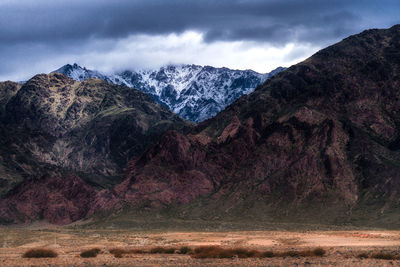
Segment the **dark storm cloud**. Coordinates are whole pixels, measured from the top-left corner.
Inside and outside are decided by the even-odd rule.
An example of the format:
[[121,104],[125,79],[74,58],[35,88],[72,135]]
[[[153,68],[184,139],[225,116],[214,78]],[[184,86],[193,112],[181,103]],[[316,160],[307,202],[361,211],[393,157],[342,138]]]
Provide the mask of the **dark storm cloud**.
[[368,28],[384,28],[399,23],[400,1],[396,0],[264,0],[84,0],[0,0],[0,63],[0,77],[17,77],[16,72],[23,73],[20,66],[36,66],[29,75],[46,65],[50,68],[46,62],[71,62],[74,58],[87,57],[94,51],[98,53],[112,51],[117,42],[139,34],[154,36],[172,34],[181,34],[188,31],[193,31],[201,33],[206,44],[211,45],[220,42],[243,41],[254,44],[269,45],[281,48],[290,43],[300,48],[285,57],[296,57],[304,47],[321,47]]
[[[197,30],[205,33],[206,41],[231,40],[247,40],[264,41],[278,44],[290,41],[306,41],[321,42],[355,32],[362,29],[361,21],[362,11],[373,1],[323,0],[256,1],[212,0],[195,1],[181,0],[166,0],[127,1],[120,0],[108,1],[27,1],[23,0],[19,2],[0,4],[1,13],[0,22],[0,42],[10,44],[24,42],[51,42],[93,38],[122,38],[132,34],[143,33],[147,34],[180,33],[186,30]],[[400,5],[390,1],[380,1],[381,6],[391,2],[389,8]]]

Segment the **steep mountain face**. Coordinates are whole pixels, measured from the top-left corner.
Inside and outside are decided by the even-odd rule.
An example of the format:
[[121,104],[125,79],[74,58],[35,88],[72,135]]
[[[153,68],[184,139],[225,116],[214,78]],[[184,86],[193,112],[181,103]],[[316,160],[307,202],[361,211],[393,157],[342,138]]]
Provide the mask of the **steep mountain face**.
[[164,108],[156,104],[146,95],[136,90],[121,86],[112,85],[99,80],[87,80],[83,82],[76,82],[60,74],[37,75],[26,83],[6,104],[3,121],[6,127],[14,129],[20,128],[26,131],[38,132],[41,136],[45,136],[50,143],[50,155],[42,144],[31,144],[32,148],[43,161],[60,166],[64,166],[75,170],[115,174],[116,170],[113,165],[123,166],[130,157],[139,155],[148,147],[151,142],[174,124],[184,126],[184,121]]
[[[115,88],[111,95],[117,95],[120,88],[95,80],[78,83],[57,74],[39,76],[23,86],[8,100],[5,108],[7,115],[1,131],[11,130],[18,134],[7,134],[0,151],[7,151],[1,155],[15,165],[6,165],[32,172],[46,170],[44,178],[26,180],[7,194],[0,203],[0,217],[5,222],[23,222],[42,219],[61,224],[116,209],[132,208],[131,219],[141,218],[143,210],[182,219],[220,220],[253,222],[280,221],[337,224],[350,224],[386,227],[399,227],[400,157],[400,24],[386,30],[369,30],[322,50],[306,60],[276,75],[250,94],[243,96],[215,117],[200,124],[186,132],[171,130],[166,133],[153,145],[143,153],[132,156],[127,166],[125,179],[111,189],[94,190],[87,177],[62,173],[36,151],[35,146],[52,148],[53,141],[68,135],[83,143],[82,149],[92,148],[105,162],[114,155],[108,145],[112,140],[96,143],[97,129],[115,129],[111,123],[119,119],[101,119],[111,113],[108,103],[128,111],[125,93],[111,101],[103,92],[92,116],[93,106],[85,104],[69,116],[61,104],[59,113],[50,101],[52,92],[63,89],[53,84],[67,84],[72,88],[91,88],[89,84],[98,83],[92,90],[71,90],[79,93],[81,103],[97,94],[99,88]],[[57,83],[52,82],[42,90],[31,90],[37,79],[47,81],[56,79]],[[68,124],[61,123],[61,118],[75,118]],[[96,169],[105,170],[94,158]],[[129,149],[133,143],[124,147],[122,140],[117,146]],[[49,159],[58,161],[63,152]],[[28,90],[29,100],[21,97]],[[72,159],[80,150],[70,153]],[[55,204],[49,204],[46,199],[54,200]],[[32,123],[38,117],[40,123]]]
[[3,114],[6,103],[10,100],[11,96],[12,98],[20,88],[21,86],[22,85],[11,81],[7,81],[5,82],[0,82],[0,104],[1,112],[0,114]]
[[[65,176],[63,177],[53,177],[50,179],[29,179],[20,184],[17,189],[11,196],[0,203],[0,211],[1,221],[3,224],[15,222],[19,222],[45,220],[51,223],[60,224],[68,224],[72,222],[88,216],[101,207],[103,210],[107,208],[110,210],[116,208],[114,199],[104,194],[104,191],[98,191],[76,176]],[[110,206],[108,207],[101,204],[106,198]]]
[[183,217],[220,218],[235,216],[239,217],[245,212],[247,217],[260,219],[281,218],[288,220],[336,223],[363,221],[367,223],[376,220],[392,226],[399,225],[400,158],[400,25],[387,30],[370,30],[348,38],[337,44],[322,50],[310,58],[273,77],[251,94],[241,98],[214,118],[199,125],[190,134],[184,135],[171,131],[140,158],[131,160],[127,179],[115,188],[120,197],[136,206],[152,204],[154,207],[176,205],[175,215]]
[[122,85],[137,89],[149,95],[158,102],[168,107],[170,110],[184,118],[195,122],[199,122],[214,116],[242,95],[250,93],[259,85],[267,79],[285,69],[280,67],[270,73],[264,74],[260,74],[250,70],[241,71],[224,68],[216,68],[208,66],[188,65],[171,65],[155,70],[124,71],[110,75],[106,75],[99,72],[86,69],[81,67],[76,64],[72,65],[68,64],[53,72],[62,73],[78,81],[82,81],[88,78],[98,78],[110,83]]
[[[0,138],[0,196],[2,196],[11,188],[23,180],[23,178],[16,169],[17,166],[10,164],[8,151],[4,148],[8,146],[9,139],[5,130],[4,127],[0,127],[0,136],[5,138]],[[4,116],[6,104],[17,92],[21,86],[20,84],[9,81],[5,82],[0,82],[0,117]],[[22,155],[18,155],[21,157]]]
[[[61,199],[65,194],[56,190],[71,190],[61,187],[42,189],[54,185],[53,179],[63,180],[67,187],[72,184],[82,184],[71,191],[71,200],[85,202],[86,195],[78,193],[81,188],[87,191],[109,187],[122,181],[127,162],[133,157],[139,156],[168,130],[173,129],[181,131],[190,126],[186,121],[156,103],[146,94],[131,88],[110,84],[97,79],[88,79],[81,83],[61,74],[41,75],[34,77],[23,85],[7,82],[0,84],[0,124],[0,181],[1,185],[0,198],[7,196],[16,201],[21,199],[15,196],[20,194],[25,203],[30,198],[30,205],[40,206],[50,199],[64,203],[68,203]],[[53,222],[67,222],[58,218],[47,217],[51,212],[42,215]],[[24,210],[20,210],[21,218],[38,219],[25,214]],[[67,215],[70,206],[60,205]],[[80,216],[69,214],[67,218],[74,219]],[[40,185],[42,197],[35,191]],[[1,211],[5,212],[10,206],[6,204]],[[23,206],[23,202],[19,205],[11,206],[14,209]],[[27,190],[28,197],[18,190]],[[55,195],[46,195],[45,192],[52,193]],[[33,201],[37,197],[38,204]],[[36,212],[35,208],[29,212]],[[81,215],[87,213],[77,212]]]

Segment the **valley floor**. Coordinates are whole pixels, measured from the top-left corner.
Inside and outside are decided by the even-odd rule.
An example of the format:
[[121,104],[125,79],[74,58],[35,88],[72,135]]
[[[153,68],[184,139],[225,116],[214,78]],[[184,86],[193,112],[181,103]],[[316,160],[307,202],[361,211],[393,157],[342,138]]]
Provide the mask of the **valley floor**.
[[[364,252],[369,255],[381,252],[393,255],[400,256],[400,231],[304,231],[300,232],[276,231],[197,232],[141,232],[125,230],[84,230],[50,227],[45,229],[31,227],[27,228],[0,228],[0,266],[400,266],[400,260],[360,259],[356,256]],[[320,246],[327,251],[324,257],[287,257],[234,259],[194,259],[190,255],[170,254],[125,254],[120,258],[116,258],[108,251],[113,248],[132,249],[136,248],[147,249],[158,247],[176,247],[187,246],[192,247],[214,245],[229,248],[245,248],[266,251],[280,252],[284,251],[313,249]],[[30,248],[49,248],[55,250],[59,256],[51,259],[31,259],[23,258],[22,254]],[[83,251],[92,248],[101,248],[101,253],[95,258],[82,258],[78,255]]]

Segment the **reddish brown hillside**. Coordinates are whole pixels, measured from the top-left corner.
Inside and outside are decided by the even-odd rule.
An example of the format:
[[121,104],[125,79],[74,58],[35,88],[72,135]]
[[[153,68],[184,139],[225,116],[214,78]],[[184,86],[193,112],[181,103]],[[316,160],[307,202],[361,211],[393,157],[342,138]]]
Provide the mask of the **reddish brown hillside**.
[[[60,187],[50,191],[51,180],[17,188],[0,204],[2,217],[16,221],[38,219],[49,213],[45,218],[54,222],[65,223],[114,207],[127,206],[136,210],[165,211],[171,216],[187,219],[246,220],[250,222],[275,220],[297,222],[312,222],[338,224],[347,223],[399,227],[400,157],[400,25],[385,30],[369,30],[346,39],[317,53],[308,59],[282,72],[261,86],[252,94],[242,97],[214,118],[199,125],[187,135],[170,130],[154,145],[143,154],[132,159],[127,166],[125,180],[111,191],[96,193],[88,184],[76,187],[64,180],[60,181]],[[76,202],[67,197],[71,185],[81,201]],[[54,207],[46,203],[45,198],[52,198],[58,204]],[[44,193],[36,196],[32,190]],[[16,210],[9,207],[21,207]]]
[[265,217],[295,214],[303,215],[312,214],[319,209],[330,221],[351,219],[352,212],[368,214],[371,218],[396,210],[399,204],[400,170],[400,25],[387,30],[370,30],[348,38],[337,44],[322,50],[310,58],[282,72],[249,95],[241,98],[214,118],[198,126],[196,130],[187,136],[174,132],[168,133],[150,150],[139,159],[131,162],[127,180],[117,187],[120,196],[127,201],[136,204],[151,201],[155,206],[190,202],[200,198],[201,204],[183,212],[205,216],[221,216],[240,215],[243,211],[252,216]]

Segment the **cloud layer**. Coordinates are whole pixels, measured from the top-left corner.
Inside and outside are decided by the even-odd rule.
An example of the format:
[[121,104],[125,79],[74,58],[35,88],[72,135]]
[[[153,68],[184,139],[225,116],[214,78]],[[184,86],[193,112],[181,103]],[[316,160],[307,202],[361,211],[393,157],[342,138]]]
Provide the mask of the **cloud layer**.
[[399,22],[400,2],[392,0],[371,1],[352,0],[279,0],[148,0],[144,1],[134,0],[68,0],[49,1],[45,0],[22,0],[16,1],[2,0],[0,4],[0,56],[2,62],[0,69],[0,80],[9,79],[25,79],[38,72],[46,72],[73,61],[104,71],[123,68],[152,67],[168,63],[188,63],[205,64],[238,68],[251,68],[261,71],[268,71],[279,65],[289,65],[310,55],[319,49],[340,39],[368,28],[388,27]]

